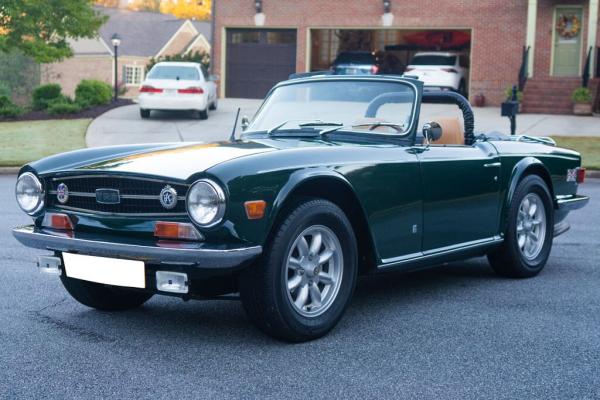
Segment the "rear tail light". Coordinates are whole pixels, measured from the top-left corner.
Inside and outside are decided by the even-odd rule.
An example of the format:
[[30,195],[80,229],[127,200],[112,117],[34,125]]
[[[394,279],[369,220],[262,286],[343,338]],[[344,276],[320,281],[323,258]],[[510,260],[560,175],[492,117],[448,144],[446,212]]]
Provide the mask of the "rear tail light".
[[579,183],[583,183],[585,179],[585,177],[586,169],[581,167],[577,169],[576,176],[576,182]]
[[163,91],[163,89],[157,88],[153,88],[155,87],[144,85],[146,86],[142,86],[140,90],[140,93],[162,93]]
[[378,74],[379,70],[379,67],[377,65],[373,65],[371,68],[371,73],[375,75]]
[[183,94],[200,94],[204,93],[203,89],[198,87],[192,87],[184,89],[180,89],[179,88],[178,93]]
[[186,240],[201,240],[204,238],[202,236],[196,229],[192,224],[186,223],[166,222],[160,221],[155,223],[154,236],[163,239]]
[[42,222],[42,226],[54,229],[65,230],[73,230],[74,226],[69,216],[65,214],[57,213],[46,213]]
[[458,73],[458,71],[456,69],[452,68],[442,68],[442,72],[443,71],[451,73]]

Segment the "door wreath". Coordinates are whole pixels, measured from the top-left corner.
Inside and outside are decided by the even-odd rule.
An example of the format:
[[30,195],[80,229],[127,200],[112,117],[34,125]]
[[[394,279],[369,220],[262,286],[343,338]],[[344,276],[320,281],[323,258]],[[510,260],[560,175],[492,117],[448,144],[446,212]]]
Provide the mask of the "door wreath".
[[579,18],[575,15],[566,15],[562,14],[558,18],[556,29],[558,33],[562,38],[566,38],[568,39],[576,37],[579,33],[581,29],[581,22]]

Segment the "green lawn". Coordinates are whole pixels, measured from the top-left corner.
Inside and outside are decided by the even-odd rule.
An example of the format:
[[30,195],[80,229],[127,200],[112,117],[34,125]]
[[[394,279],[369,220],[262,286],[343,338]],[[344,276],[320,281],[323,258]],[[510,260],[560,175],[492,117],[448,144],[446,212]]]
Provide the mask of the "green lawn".
[[582,157],[582,165],[587,168],[590,169],[600,170],[600,137],[564,137],[553,137],[559,147],[569,148],[579,152]]
[[85,132],[92,119],[74,119],[68,120],[23,121],[17,122],[0,122],[0,166],[20,166],[28,162],[47,156],[62,152],[85,147]]

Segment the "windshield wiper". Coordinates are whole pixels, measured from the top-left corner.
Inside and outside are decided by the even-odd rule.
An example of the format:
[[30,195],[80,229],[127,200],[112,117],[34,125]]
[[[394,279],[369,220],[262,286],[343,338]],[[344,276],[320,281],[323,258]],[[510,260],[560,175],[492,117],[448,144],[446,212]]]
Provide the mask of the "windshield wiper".
[[[338,122],[334,122],[318,120],[309,121],[302,123],[297,124],[302,129],[295,129],[296,131],[300,130],[300,131],[304,128],[316,127],[323,126],[330,126],[341,127],[345,124]],[[267,130],[267,134],[271,135],[287,124],[295,120],[287,120]]]

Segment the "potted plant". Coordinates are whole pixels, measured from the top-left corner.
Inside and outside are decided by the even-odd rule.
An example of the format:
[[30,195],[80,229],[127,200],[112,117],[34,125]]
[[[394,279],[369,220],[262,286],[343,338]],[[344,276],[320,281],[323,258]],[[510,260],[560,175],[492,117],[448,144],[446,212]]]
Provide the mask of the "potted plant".
[[589,89],[585,87],[581,87],[574,90],[572,94],[573,108],[573,113],[576,115],[592,115],[592,98],[591,93]]

